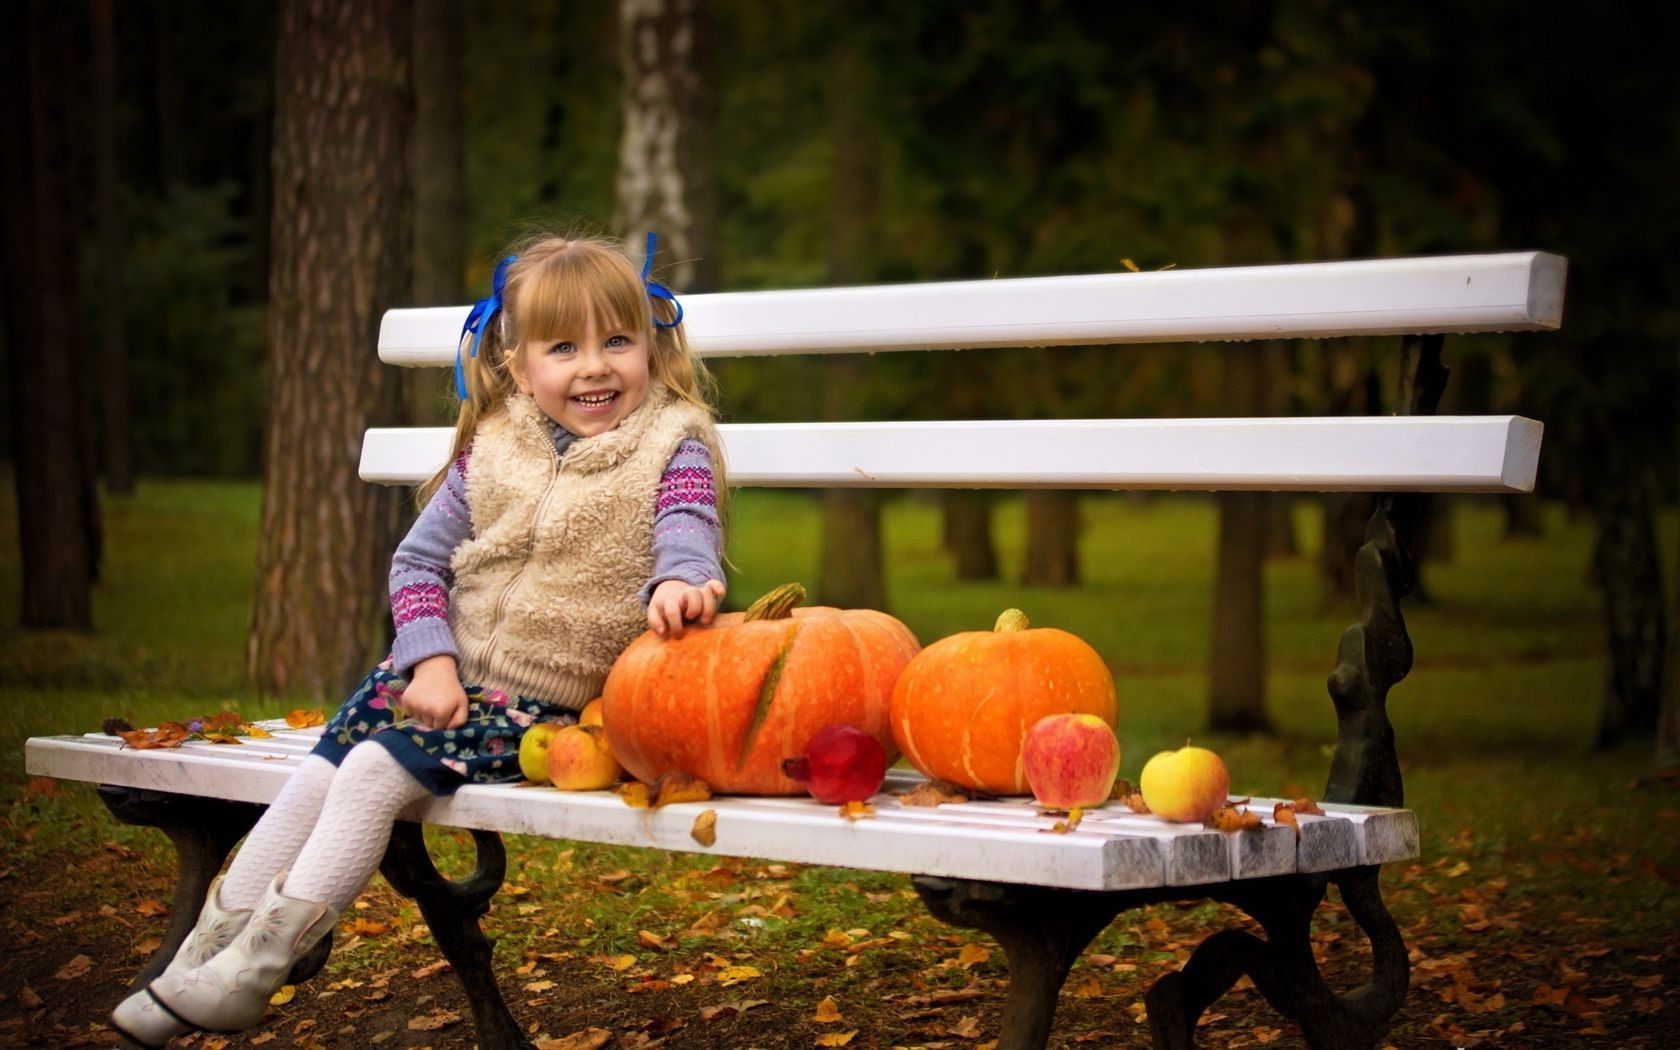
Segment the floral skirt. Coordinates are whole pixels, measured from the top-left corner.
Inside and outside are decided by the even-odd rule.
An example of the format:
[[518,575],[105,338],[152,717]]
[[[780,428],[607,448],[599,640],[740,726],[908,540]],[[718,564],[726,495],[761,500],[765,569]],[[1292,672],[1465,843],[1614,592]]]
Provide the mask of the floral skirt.
[[574,723],[577,713],[551,702],[463,683],[469,704],[467,722],[455,729],[430,729],[404,714],[400,702],[409,680],[395,673],[389,656],[362,681],[328,723],[313,752],[339,765],[351,747],[368,739],[381,745],[433,795],[450,796],[461,784],[509,782],[522,778],[516,755],[525,729],[538,722]]

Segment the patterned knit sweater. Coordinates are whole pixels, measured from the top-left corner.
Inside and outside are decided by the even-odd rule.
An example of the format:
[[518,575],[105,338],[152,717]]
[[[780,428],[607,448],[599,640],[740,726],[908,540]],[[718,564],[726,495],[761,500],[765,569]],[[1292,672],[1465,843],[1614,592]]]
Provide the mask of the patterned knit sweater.
[[[392,660],[400,674],[432,655],[455,655],[467,680],[576,707],[595,695],[613,656],[644,626],[645,607],[655,586],[669,578],[699,584],[721,578],[721,538],[709,441],[716,441],[708,420],[655,387],[646,403],[614,432],[581,440],[546,419],[528,398],[516,398],[482,427],[475,443],[460,455],[396,552],[389,582],[396,633]],[[495,527],[501,521],[503,564],[491,595],[476,600],[468,622],[451,606],[459,572],[472,576],[485,565],[482,533]],[[627,514],[613,534],[628,531],[629,555],[609,536],[610,557],[597,550],[602,515]],[[517,469],[514,487],[525,494],[509,503],[506,467],[523,463],[534,465],[529,477]],[[522,609],[508,634],[499,622],[515,598]],[[493,486],[485,476],[494,462],[503,481]],[[617,573],[604,569],[604,560],[620,564]],[[532,504],[545,508],[537,522]],[[527,568],[538,574],[525,582]]]

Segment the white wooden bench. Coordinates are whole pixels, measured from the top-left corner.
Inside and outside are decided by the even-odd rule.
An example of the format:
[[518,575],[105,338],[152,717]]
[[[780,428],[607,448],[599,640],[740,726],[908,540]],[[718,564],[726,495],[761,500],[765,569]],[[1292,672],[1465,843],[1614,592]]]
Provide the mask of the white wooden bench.
[[[1012,972],[999,1050],[1043,1047],[1067,968],[1120,910],[1159,900],[1208,897],[1238,904],[1263,924],[1265,940],[1233,929],[1215,935],[1147,994],[1151,1027],[1158,1046],[1192,1046],[1196,1018],[1243,973],[1318,1046],[1375,1046],[1403,999],[1409,977],[1405,946],[1377,891],[1379,866],[1418,855],[1417,820],[1402,805],[1400,773],[1383,701],[1411,664],[1397,601],[1411,588],[1410,562],[1383,501],[1355,565],[1364,619],[1344,633],[1330,687],[1342,729],[1321,817],[1302,817],[1300,831],[1272,822],[1270,800],[1255,800],[1263,828],[1232,834],[1135,815],[1116,804],[1089,812],[1073,834],[1043,834],[1051,822],[1026,799],[919,808],[879,798],[876,818],[853,822],[810,800],[728,798],[636,811],[611,794],[479,785],[414,805],[408,819],[474,830],[480,868],[456,883],[435,873],[415,823],[400,823],[382,870],[400,891],[413,895],[472,998],[481,1048],[529,1046],[499,996],[478,921],[503,877],[502,832],[908,873],[941,919],[990,931],[1004,945]],[[1555,329],[1560,324],[1565,260],[1542,252],[1495,255],[683,297],[691,343],[703,356],[1380,335],[1409,336],[1411,415],[1318,419],[1101,420],[733,425],[722,427],[732,483],[761,486],[995,487],[1525,492],[1535,483],[1541,424],[1515,416],[1430,416],[1440,391],[1439,342],[1443,333]],[[120,819],[162,827],[180,848],[182,873],[170,932],[143,981],[173,953],[222,860],[310,747],[314,731],[286,731],[236,747],[192,743],[172,751],[135,751],[102,734],[29,740],[29,773],[99,784]],[[1342,996],[1324,986],[1307,944],[1308,923],[1331,881],[1372,943],[1372,982]],[[380,356],[391,364],[449,367],[466,308],[390,311],[381,330]],[[448,429],[369,430],[360,469],[369,481],[407,485],[428,478],[449,452]],[[716,810],[716,843],[703,847],[689,832],[703,809]],[[918,777],[895,770],[885,790],[907,789]]]

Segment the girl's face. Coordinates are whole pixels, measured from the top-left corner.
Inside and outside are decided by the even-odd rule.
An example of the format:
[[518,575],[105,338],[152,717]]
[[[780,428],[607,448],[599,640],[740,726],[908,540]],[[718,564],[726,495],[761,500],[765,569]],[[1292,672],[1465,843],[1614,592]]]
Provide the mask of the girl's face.
[[649,350],[641,333],[627,327],[598,328],[597,318],[587,313],[581,331],[552,340],[529,340],[521,343],[511,363],[513,376],[520,392],[531,394],[548,417],[578,437],[595,436],[615,428],[645,399],[649,385]]

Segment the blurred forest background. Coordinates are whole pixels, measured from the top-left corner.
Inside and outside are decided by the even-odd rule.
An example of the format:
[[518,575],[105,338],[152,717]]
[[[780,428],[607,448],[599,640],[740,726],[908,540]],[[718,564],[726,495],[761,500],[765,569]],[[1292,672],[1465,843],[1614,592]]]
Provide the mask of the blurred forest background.
[[[155,477],[263,478],[265,497],[246,670],[256,690],[335,695],[383,639],[383,571],[410,506],[354,478],[364,428],[449,416],[448,379],[378,366],[373,351],[380,312],[399,305],[461,304],[483,293],[500,248],[535,222],[630,236],[657,229],[666,281],[680,292],[974,278],[1528,249],[1570,257],[1563,333],[1449,339],[1447,412],[1517,412],[1546,422],[1540,493],[1505,505],[1509,531],[1539,530],[1543,498],[1593,522],[1609,662],[1599,742],[1660,730],[1659,752],[1673,753],[1677,615],[1659,582],[1680,568],[1680,549],[1659,550],[1656,514],[1676,499],[1680,263],[1675,262],[1680,101],[1663,47],[1680,36],[1675,8],[1547,2],[1177,5],[986,0],[814,4],[757,0],[354,0],[83,0],[13,6],[3,41],[4,372],[11,424],[0,436],[18,494],[21,629],[97,629],[88,604],[100,567],[101,503]],[[1399,353],[1374,339],[1320,347],[1142,347],[885,355],[865,361],[717,361],[727,420],[1316,414],[1386,411]],[[819,596],[834,604],[888,606],[878,494],[816,494],[826,522]],[[1025,578],[1050,587],[1078,582],[1078,506],[1066,493],[1030,497]],[[940,498],[959,578],[996,575],[988,497],[953,493]],[[1325,600],[1346,588],[1347,534],[1364,514],[1345,500],[1325,501]],[[1288,516],[1234,507],[1224,521],[1265,514],[1274,549],[1289,544]],[[1258,699],[1225,725],[1264,725]]]

